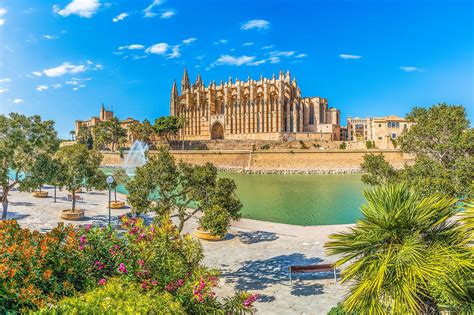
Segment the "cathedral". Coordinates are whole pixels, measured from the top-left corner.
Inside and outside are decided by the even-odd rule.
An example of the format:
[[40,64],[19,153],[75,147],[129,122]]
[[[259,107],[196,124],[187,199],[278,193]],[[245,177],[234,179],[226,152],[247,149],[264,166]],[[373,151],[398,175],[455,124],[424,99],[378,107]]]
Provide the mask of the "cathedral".
[[302,97],[300,89],[295,78],[291,79],[289,70],[284,74],[281,70],[277,78],[274,74],[271,79],[262,77],[258,80],[253,80],[249,77],[245,82],[238,79],[218,83],[213,81],[206,87],[199,73],[195,82],[191,84],[186,68],[181,83],[181,94],[175,81],[172,87],[170,105],[170,115],[184,118],[186,123],[182,131],[182,137],[186,140],[212,140],[217,139],[240,140],[340,140],[340,113],[338,109],[328,107],[327,99],[319,97]]

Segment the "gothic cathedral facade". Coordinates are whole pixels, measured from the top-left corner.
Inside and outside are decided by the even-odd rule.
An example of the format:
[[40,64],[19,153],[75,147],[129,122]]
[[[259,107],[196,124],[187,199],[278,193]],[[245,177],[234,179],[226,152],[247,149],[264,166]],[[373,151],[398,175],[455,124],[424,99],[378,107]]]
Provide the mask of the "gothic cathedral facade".
[[306,140],[339,140],[340,118],[340,113],[338,109],[328,107],[327,99],[319,97],[302,97],[301,92],[295,78],[291,79],[289,70],[285,75],[281,70],[277,79],[274,74],[271,79],[260,77],[259,81],[250,78],[245,82],[237,79],[233,83],[231,78],[225,83],[221,81],[219,85],[212,81],[206,88],[199,74],[196,80],[192,85],[185,68],[181,84],[181,94],[179,94],[177,85],[175,80],[171,91],[170,110],[171,115],[185,118],[185,126],[182,131],[182,137],[186,140],[211,140],[218,139],[241,140],[281,140],[285,139]]

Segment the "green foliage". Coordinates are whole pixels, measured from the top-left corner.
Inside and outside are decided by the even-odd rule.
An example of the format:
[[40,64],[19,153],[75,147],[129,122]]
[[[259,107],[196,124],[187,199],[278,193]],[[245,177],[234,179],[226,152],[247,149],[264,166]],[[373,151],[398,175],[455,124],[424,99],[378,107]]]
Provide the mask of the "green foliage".
[[92,129],[93,136],[95,141],[94,143],[97,149],[102,149],[110,145],[113,152],[117,148],[122,147],[126,139],[127,135],[127,131],[122,127],[118,118],[114,117],[109,120],[101,122]]
[[156,133],[161,137],[165,138],[166,141],[169,142],[172,136],[176,136],[180,129],[184,127],[185,121],[183,118],[174,116],[163,116],[156,119],[153,127]]
[[152,140],[151,140],[155,132],[155,129],[147,119],[146,119],[141,123],[137,121],[129,125],[128,129],[134,141],[140,141],[150,146],[152,144]]
[[397,148],[398,144],[397,140],[392,138],[390,139],[392,144],[394,148]]
[[72,210],[75,211],[75,191],[82,187],[93,188],[105,188],[105,174],[99,169],[102,158],[102,155],[98,152],[94,150],[88,150],[87,146],[80,144],[73,144],[75,145],[62,147],[57,153],[56,157],[62,166],[61,186],[72,192],[73,197],[72,206]]
[[269,150],[270,149],[270,145],[268,144],[264,144],[260,146],[260,149],[263,150]]
[[374,149],[376,148],[375,143],[374,141],[366,141],[366,148],[369,149]]
[[339,146],[339,149],[344,150],[347,148],[347,143],[346,142],[342,142]]
[[474,270],[474,259],[472,250],[468,246],[468,233],[454,217],[459,210],[455,206],[457,199],[437,194],[426,197],[417,193],[414,189],[404,184],[380,186],[364,192],[367,203],[360,208],[364,216],[350,231],[331,235],[331,241],[325,245],[330,255],[338,255],[337,266],[347,263],[348,265],[342,272],[342,281],[350,284],[350,291],[343,303],[344,308],[350,312],[372,313],[376,314],[391,313],[399,314],[410,313],[421,313],[437,311],[442,301],[436,299],[440,291],[447,294],[449,286],[452,291],[451,296],[464,296],[465,289],[458,280],[471,278]]
[[337,306],[333,307],[328,313],[327,315],[345,315],[356,314],[355,312],[351,313],[346,312],[344,309],[342,304],[340,303],[338,303]]
[[114,178],[114,182],[112,183],[111,187],[114,191],[115,195],[115,201],[117,200],[117,196],[116,195],[118,186],[121,185],[125,186],[128,182],[130,178],[126,172],[125,169],[119,167],[114,169],[111,176]]
[[[8,193],[14,186],[22,182],[24,178],[20,175],[29,173],[39,156],[43,154],[52,154],[57,150],[59,143],[53,121],[42,121],[40,116],[33,116],[29,117],[16,113],[12,113],[8,116],[0,115],[0,186],[3,192],[0,200],[4,206],[3,208],[2,219],[6,219],[8,200]],[[13,172],[13,180],[10,182],[9,171]]]
[[37,157],[33,164],[30,168],[24,179],[20,184],[20,190],[27,191],[33,190],[37,190],[41,191],[43,184],[49,183],[53,181],[53,178],[56,174],[58,166],[58,163],[55,162],[50,154],[42,153],[37,156]]
[[371,185],[380,185],[385,184],[394,183],[398,181],[398,174],[396,170],[387,162],[382,154],[367,154],[363,156],[364,161],[361,165],[361,169],[363,172],[362,178],[362,182]]
[[[221,227],[229,224],[229,219],[237,219],[241,216],[239,212],[242,206],[235,194],[236,185],[232,180],[225,178],[217,178],[217,169],[210,163],[200,166],[181,162],[176,164],[174,159],[167,149],[161,148],[159,154],[155,156],[151,156],[145,165],[137,169],[135,177],[127,183],[128,201],[136,212],[154,211],[161,217],[175,212],[179,221],[178,230],[182,231],[185,222],[198,212],[202,211],[206,217],[206,211],[216,211],[215,206],[220,206],[228,215],[218,217],[223,221],[211,220]],[[195,206],[195,210],[189,210],[190,205]],[[208,225],[210,221],[208,217],[205,221]]]
[[112,279],[103,286],[95,289],[81,296],[67,298],[62,300],[56,305],[38,312],[39,314],[116,314],[119,312],[125,314],[186,314],[180,302],[173,299],[173,296],[167,292],[156,292],[152,291],[144,292],[139,284],[126,281],[122,279]]
[[81,144],[87,145],[88,149],[93,149],[94,145],[94,140],[92,134],[91,129],[86,126],[80,126],[78,133],[76,136],[76,141]]
[[309,147],[303,142],[305,141],[300,140],[299,142],[300,144],[300,148],[303,149],[308,149]]

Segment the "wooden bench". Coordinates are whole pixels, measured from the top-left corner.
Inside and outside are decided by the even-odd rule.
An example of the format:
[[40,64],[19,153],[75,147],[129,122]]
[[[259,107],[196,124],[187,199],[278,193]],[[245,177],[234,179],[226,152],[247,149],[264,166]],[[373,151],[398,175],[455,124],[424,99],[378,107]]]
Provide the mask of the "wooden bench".
[[311,265],[293,266],[289,266],[288,268],[289,272],[290,284],[292,284],[292,274],[295,273],[312,273],[329,272],[333,272],[334,274],[334,278],[335,282],[337,282],[336,271],[336,267],[332,264],[319,264],[315,265]]

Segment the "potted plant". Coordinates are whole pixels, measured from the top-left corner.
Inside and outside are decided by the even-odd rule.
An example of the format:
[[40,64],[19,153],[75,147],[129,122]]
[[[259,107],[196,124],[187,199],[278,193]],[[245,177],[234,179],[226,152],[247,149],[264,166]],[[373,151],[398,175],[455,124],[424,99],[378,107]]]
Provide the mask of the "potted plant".
[[103,188],[103,176],[104,176],[103,172],[99,169],[102,158],[101,154],[94,150],[88,150],[87,146],[82,144],[74,144],[74,145],[63,147],[57,152],[56,157],[63,167],[62,186],[71,192],[70,198],[72,202],[72,207],[61,211],[60,217],[67,220],[78,220],[84,217],[84,209],[76,209],[76,202],[78,198],[76,194],[77,190],[83,187],[98,188]]

